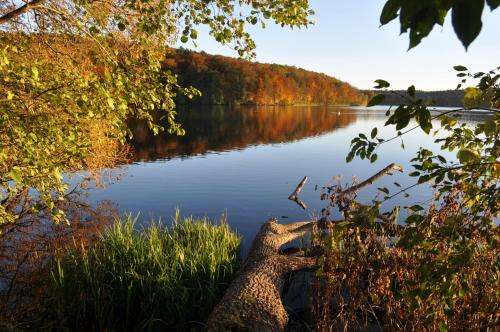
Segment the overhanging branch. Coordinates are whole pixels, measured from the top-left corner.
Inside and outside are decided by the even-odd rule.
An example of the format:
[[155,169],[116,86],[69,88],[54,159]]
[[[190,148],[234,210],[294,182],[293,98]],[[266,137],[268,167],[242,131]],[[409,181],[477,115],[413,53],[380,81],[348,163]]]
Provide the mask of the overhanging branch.
[[46,0],[33,0],[33,1],[26,3],[22,6],[7,13],[0,17],[0,25],[4,24],[17,17],[31,10],[41,6]]

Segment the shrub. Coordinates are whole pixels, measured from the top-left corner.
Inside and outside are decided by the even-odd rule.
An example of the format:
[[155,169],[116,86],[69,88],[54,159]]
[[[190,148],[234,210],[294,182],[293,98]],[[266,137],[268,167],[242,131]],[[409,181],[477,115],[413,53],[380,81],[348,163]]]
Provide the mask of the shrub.
[[348,221],[332,224],[326,232],[329,236],[318,236],[325,251],[320,260],[320,268],[314,290],[313,311],[319,331],[342,330],[376,330],[380,327],[385,331],[454,331],[465,330],[490,331],[498,327],[498,304],[500,300],[499,238],[498,225],[486,214],[476,220],[465,212],[460,193],[452,190],[438,206],[432,206],[424,213],[415,213],[406,219],[406,225],[390,232],[386,232],[373,221],[378,214],[362,208],[350,211]]

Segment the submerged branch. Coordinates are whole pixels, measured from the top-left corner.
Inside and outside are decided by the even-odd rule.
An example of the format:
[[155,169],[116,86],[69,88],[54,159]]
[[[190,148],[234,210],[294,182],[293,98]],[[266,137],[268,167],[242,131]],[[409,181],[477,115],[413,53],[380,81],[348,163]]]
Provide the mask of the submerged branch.
[[307,207],[305,203],[298,198],[298,194],[299,195],[308,179],[308,178],[306,175],[297,186],[290,196],[289,195],[288,199],[293,201],[297,203],[301,208],[305,210]]

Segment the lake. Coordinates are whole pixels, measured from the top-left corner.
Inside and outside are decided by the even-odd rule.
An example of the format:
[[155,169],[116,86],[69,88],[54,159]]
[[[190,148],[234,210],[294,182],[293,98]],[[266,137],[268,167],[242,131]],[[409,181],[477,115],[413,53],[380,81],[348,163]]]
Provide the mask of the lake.
[[[403,137],[405,149],[401,149],[401,140],[397,139],[379,148],[378,159],[374,164],[356,159],[350,163],[345,162],[351,139],[361,132],[369,134],[373,127],[379,127],[379,137],[393,137],[396,132],[383,126],[386,119],[384,108],[296,107],[199,107],[179,110],[179,120],[187,131],[185,136],[177,137],[166,134],[152,135],[144,123],[129,123],[135,135],[131,143],[134,149],[133,162],[113,171],[118,177],[104,188],[91,190],[88,198],[93,205],[101,201],[112,201],[120,212],[140,213],[140,221],[160,219],[169,222],[178,207],[184,215],[215,218],[226,212],[230,224],[244,239],[244,253],[262,223],[271,217],[277,217],[283,222],[309,219],[319,215],[326,203],[320,200],[321,187],[335,182],[334,177],[340,174],[342,184],[351,183],[353,178],[363,180],[393,162],[403,167],[406,174],[397,172],[358,194],[360,200],[368,202],[377,195],[377,187],[386,186],[394,192],[399,189],[392,183],[397,182],[403,186],[413,184],[416,179],[406,176],[411,168],[409,161],[420,146],[439,148],[433,142],[434,138],[426,135],[419,129]],[[392,199],[391,204],[411,205],[416,202],[425,204],[433,195],[428,186],[418,186],[409,191],[410,198],[400,195]],[[304,176],[310,177],[299,198],[308,206],[305,211],[287,198]],[[475,121],[473,115],[467,121]]]

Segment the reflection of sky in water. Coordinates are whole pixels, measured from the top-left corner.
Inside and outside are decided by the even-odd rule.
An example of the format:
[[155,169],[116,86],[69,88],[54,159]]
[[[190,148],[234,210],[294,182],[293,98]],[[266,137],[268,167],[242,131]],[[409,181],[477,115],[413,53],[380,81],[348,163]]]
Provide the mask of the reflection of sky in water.
[[[345,158],[352,138],[359,132],[369,133],[375,125],[379,128],[379,137],[392,137],[395,132],[383,126],[385,118],[382,112],[370,113],[362,110],[345,128],[338,128],[322,134],[287,143],[255,145],[228,151],[199,155],[186,158],[174,157],[169,160],[161,159],[154,162],[137,162],[127,166],[122,179],[102,190],[92,190],[90,200],[94,203],[101,200],[111,200],[117,203],[122,212],[141,213],[141,221],[156,218],[169,221],[177,207],[186,215],[217,217],[226,210],[231,225],[249,241],[257,231],[260,224],[270,217],[288,216],[282,221],[307,219],[321,211],[326,204],[319,200],[320,192],[314,190],[316,184],[320,188],[331,181],[334,176],[341,175],[344,183],[348,183],[355,176],[362,181],[393,161],[409,171],[409,161],[420,146],[431,147],[434,138],[425,135],[418,129],[404,137],[405,150],[401,150],[399,139],[380,147],[378,160],[373,164],[358,159],[346,165]],[[370,201],[377,193],[376,187],[387,186],[393,193],[399,189],[392,182],[398,182],[404,187],[415,180],[397,172],[392,177],[388,176],[359,194],[360,201]],[[423,185],[409,191],[412,197],[405,199],[402,194],[390,202],[408,206],[415,202],[424,202],[431,197],[431,190]],[[305,174],[310,178],[299,197],[309,206],[305,212],[287,198]],[[445,157],[450,157],[449,152],[444,152]],[[328,112],[337,113],[335,108]]]

